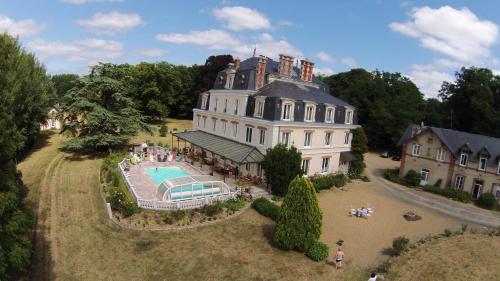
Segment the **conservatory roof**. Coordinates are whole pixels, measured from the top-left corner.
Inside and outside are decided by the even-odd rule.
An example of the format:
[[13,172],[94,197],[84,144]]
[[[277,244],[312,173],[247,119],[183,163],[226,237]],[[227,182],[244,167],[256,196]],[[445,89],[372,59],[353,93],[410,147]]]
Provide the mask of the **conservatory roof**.
[[202,131],[197,130],[193,131],[174,133],[175,136],[207,151],[211,152],[224,158],[233,161],[238,164],[257,163],[264,161],[264,156],[256,147],[218,136]]

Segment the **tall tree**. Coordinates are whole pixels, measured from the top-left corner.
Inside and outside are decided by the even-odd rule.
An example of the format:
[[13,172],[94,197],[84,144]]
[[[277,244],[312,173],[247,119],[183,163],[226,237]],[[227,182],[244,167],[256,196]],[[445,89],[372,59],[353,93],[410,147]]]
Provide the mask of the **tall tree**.
[[79,78],[79,76],[75,74],[58,74],[53,76],[52,75],[51,80],[55,88],[55,92],[58,99],[61,99],[69,90],[75,86],[76,86],[76,83]]
[[147,125],[143,122],[143,118],[140,113],[136,108],[132,100],[129,96],[128,89],[122,82],[110,77],[118,77],[112,66],[106,65],[98,65],[93,68],[90,75],[79,80],[76,87],[69,91],[65,98],[62,109],[64,120],[63,122],[62,133],[68,133],[72,138],[62,143],[62,148],[70,150],[93,150],[100,151],[122,145],[126,144],[141,129],[149,129]]
[[294,147],[288,148],[283,144],[279,144],[266,150],[266,154],[262,164],[267,182],[271,185],[272,192],[276,195],[283,196],[287,194],[289,183],[298,175],[302,175],[301,162],[301,152]]
[[351,178],[359,178],[362,174],[364,170],[365,166],[364,159],[364,153],[366,153],[368,149],[367,144],[368,142],[366,136],[362,127],[351,130],[352,135],[353,135],[351,143],[351,149],[352,153],[356,156],[356,159],[350,163],[348,173]]

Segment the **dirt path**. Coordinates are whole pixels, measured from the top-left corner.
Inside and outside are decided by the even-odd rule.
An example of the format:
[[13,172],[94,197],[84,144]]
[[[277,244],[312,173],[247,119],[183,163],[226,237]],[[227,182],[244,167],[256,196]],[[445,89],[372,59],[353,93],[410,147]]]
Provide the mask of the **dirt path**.
[[391,182],[383,178],[383,173],[386,169],[399,167],[400,162],[396,162],[389,159],[384,159],[373,153],[366,153],[366,161],[367,167],[366,171],[371,180],[377,183],[376,188],[386,194],[403,201],[425,207],[462,221],[469,223],[493,227],[500,227],[500,212],[493,212],[476,207],[471,204],[465,204],[453,201],[437,195],[428,193],[417,189],[411,189]]

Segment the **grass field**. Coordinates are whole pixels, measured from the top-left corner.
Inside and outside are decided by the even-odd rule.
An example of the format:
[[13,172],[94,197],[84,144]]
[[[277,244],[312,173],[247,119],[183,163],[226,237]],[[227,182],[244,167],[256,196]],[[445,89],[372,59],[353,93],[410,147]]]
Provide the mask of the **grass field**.
[[77,157],[57,151],[56,147],[60,137],[56,135],[50,138],[46,146],[32,153],[20,166],[27,184],[31,191],[30,198],[35,201],[39,198],[39,223],[34,266],[30,272],[32,280],[252,280],[361,280],[367,274],[353,265],[344,270],[337,271],[330,265],[323,263],[315,263],[300,253],[292,252],[284,252],[272,247],[269,241],[272,231],[273,222],[249,209],[237,218],[214,225],[173,232],[147,232],[124,230],[112,224],[107,218],[99,187],[99,176],[100,159],[89,157]]
[[430,280],[453,281],[458,280],[479,281],[481,280],[496,281],[500,280],[500,237],[496,236],[478,235],[480,234],[472,235],[461,235],[448,238],[442,238],[429,242],[418,248],[407,253],[395,261],[387,277],[391,280],[420,281],[423,280]]

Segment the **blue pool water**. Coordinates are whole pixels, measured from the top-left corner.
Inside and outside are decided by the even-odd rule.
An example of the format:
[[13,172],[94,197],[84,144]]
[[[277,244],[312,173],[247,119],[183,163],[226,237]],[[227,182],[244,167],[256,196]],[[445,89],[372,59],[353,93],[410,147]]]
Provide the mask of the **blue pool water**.
[[145,169],[147,174],[153,181],[156,185],[160,185],[163,181],[182,177],[190,175],[185,170],[179,167],[161,167],[157,169],[155,168],[147,168]]

